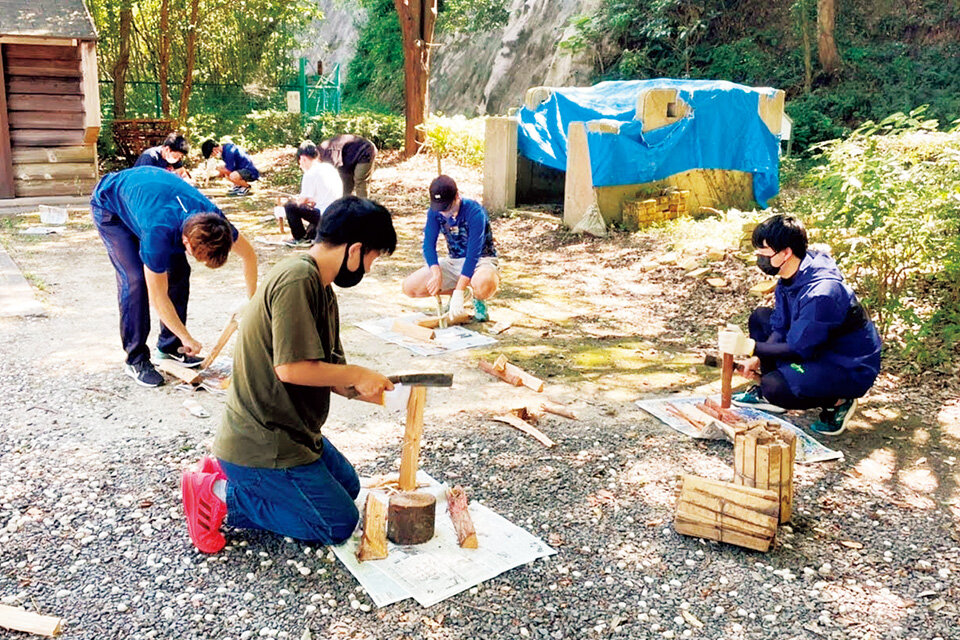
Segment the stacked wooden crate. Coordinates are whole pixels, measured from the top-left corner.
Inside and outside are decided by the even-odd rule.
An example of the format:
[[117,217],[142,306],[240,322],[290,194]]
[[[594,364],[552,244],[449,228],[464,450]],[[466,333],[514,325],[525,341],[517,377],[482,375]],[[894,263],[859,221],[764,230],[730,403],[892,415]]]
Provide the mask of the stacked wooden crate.
[[622,208],[622,219],[625,227],[629,230],[636,230],[654,223],[670,220],[688,214],[688,205],[689,191],[684,190],[674,191],[650,198],[631,199],[624,201]]

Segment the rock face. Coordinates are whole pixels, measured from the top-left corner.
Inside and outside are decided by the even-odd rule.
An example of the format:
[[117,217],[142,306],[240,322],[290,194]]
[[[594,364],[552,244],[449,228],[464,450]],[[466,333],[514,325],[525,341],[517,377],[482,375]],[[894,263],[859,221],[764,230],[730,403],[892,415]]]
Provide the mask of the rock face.
[[306,42],[301,54],[309,60],[308,73],[316,73],[316,61],[322,61],[324,73],[330,73],[336,64],[341,64],[341,82],[345,81],[347,68],[355,53],[358,37],[358,24],[363,21],[365,13],[357,0],[317,0],[317,4],[323,12],[324,19],[315,23],[310,31],[315,37],[314,42]]
[[575,15],[592,11],[598,0],[512,0],[509,21],[505,27],[484,33],[460,35],[443,39],[434,57],[430,86],[430,107],[432,111],[470,115],[506,113],[509,108],[519,106],[526,89],[539,85],[563,86],[589,83],[591,67],[582,55],[574,57],[557,46],[567,33],[569,19]]

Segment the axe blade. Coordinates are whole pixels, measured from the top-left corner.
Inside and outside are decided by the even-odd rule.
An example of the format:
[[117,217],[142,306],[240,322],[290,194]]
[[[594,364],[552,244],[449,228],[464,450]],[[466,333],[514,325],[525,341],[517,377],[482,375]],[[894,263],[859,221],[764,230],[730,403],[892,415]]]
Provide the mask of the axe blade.
[[413,374],[401,374],[388,376],[389,380],[394,383],[398,383],[410,386],[439,387],[452,387],[453,375],[448,373],[415,373]]

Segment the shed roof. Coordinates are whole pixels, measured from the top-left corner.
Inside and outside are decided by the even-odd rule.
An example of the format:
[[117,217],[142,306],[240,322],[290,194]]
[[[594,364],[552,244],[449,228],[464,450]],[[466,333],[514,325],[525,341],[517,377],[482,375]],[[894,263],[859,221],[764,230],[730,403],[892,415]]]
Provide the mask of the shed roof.
[[88,40],[97,38],[93,22],[82,0],[0,0],[0,35],[36,36],[41,37],[72,38]]

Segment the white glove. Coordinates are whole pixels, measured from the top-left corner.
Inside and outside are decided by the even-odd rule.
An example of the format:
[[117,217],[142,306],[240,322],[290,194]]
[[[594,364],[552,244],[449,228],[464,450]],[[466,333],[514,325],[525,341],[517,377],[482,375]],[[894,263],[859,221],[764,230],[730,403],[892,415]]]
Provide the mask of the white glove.
[[273,212],[276,219],[285,219],[286,215],[284,207],[279,205],[274,207]]
[[718,350],[723,354],[730,354],[736,356],[752,356],[755,346],[755,341],[745,336],[740,328],[732,325],[727,325],[727,327],[719,329],[718,338]]
[[236,316],[238,320],[243,314],[246,308],[248,302],[247,298],[242,300],[238,300],[232,307],[231,310],[231,314]]
[[388,412],[402,412],[406,410],[410,394],[411,387],[399,383],[394,385],[393,390],[383,392],[384,406]]
[[456,318],[464,314],[464,290],[460,289],[453,290],[450,300],[449,307],[449,314],[450,318]]

